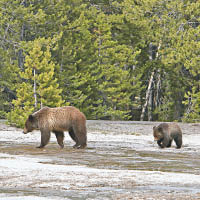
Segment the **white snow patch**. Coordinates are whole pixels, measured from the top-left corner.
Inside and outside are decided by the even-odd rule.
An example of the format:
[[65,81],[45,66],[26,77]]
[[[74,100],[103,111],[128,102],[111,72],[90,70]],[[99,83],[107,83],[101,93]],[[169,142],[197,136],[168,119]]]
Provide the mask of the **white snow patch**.
[[[177,186],[185,187],[200,188],[200,175],[196,174],[153,171],[131,170],[99,169],[82,165],[70,165],[50,164],[51,159],[45,158],[34,157],[19,155],[12,155],[4,153],[0,153],[0,189],[9,188],[18,188],[31,189],[45,188],[57,190],[87,190],[87,188],[94,188],[103,185],[108,188],[110,187],[121,188],[128,188],[132,189],[135,185],[138,186]],[[200,153],[200,134],[185,134],[183,138],[183,148],[179,149],[175,149],[175,143],[172,148],[160,149],[153,139],[152,133],[146,134],[119,134],[114,133],[105,134],[99,131],[88,132],[88,147],[90,147],[91,143],[104,147],[110,145],[115,148],[129,148],[138,152],[145,152],[154,151],[159,153],[166,152],[172,152],[176,151],[177,155],[180,152],[195,153]],[[5,149],[7,144],[10,147],[17,144],[32,145],[37,146],[40,142],[40,131],[34,131],[33,133],[24,135],[21,130],[13,131],[0,131],[0,147],[3,143]],[[0,199],[10,200],[27,199],[23,194],[19,197],[14,197],[11,195],[7,197],[3,194],[0,193]],[[65,143],[66,146],[75,144],[74,143],[66,132]],[[37,197],[31,195],[27,198],[33,200],[45,200],[50,198],[42,197]],[[52,134],[50,142],[56,143],[56,137]]]
[[[39,160],[41,159],[30,158],[19,156],[13,156],[5,154],[0,154],[0,169],[1,173],[0,178],[4,180],[0,182],[0,187],[5,187],[6,185],[10,187],[28,186],[32,185],[32,187],[53,187],[59,188],[63,186],[69,188],[74,186],[79,187],[83,187],[91,184],[101,182],[104,178],[110,185],[126,181],[132,181],[142,185],[155,184],[165,185],[168,184],[179,184],[184,183],[184,185],[196,184],[200,186],[200,176],[198,175],[183,173],[154,172],[149,171],[129,170],[124,170],[102,169],[91,168],[84,166],[63,165],[47,164],[42,163],[45,159]],[[6,177],[11,177],[7,180]]]
[[21,196],[17,197],[16,196],[12,197],[13,196],[9,197],[5,197],[5,195],[0,195],[0,199],[3,200],[28,200],[26,199],[31,200],[52,200],[48,197],[49,198],[44,197],[40,197],[28,196],[29,197],[25,196]]

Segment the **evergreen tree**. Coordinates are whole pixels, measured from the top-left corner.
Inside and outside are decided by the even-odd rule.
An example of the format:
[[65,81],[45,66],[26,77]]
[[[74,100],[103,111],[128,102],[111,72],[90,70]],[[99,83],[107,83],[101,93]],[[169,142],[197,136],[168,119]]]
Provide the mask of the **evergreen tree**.
[[17,99],[12,101],[14,108],[9,114],[8,118],[11,123],[15,123],[18,126],[23,126],[25,120],[29,114],[38,109],[44,106],[48,106],[52,107],[61,106],[63,102],[61,95],[62,89],[59,89],[59,85],[56,78],[54,76],[55,64],[51,60],[50,45],[50,41],[43,38],[39,38],[32,42],[29,42],[27,46],[30,46],[29,51],[25,58],[24,71],[21,71],[20,74],[22,81],[16,85]]
[[[184,68],[185,75],[187,75],[187,89],[185,92],[185,97],[183,102],[185,106],[185,110],[183,120],[193,122],[200,122],[200,66],[200,60],[199,56],[200,52],[200,42],[199,38],[200,32],[200,16],[199,18],[200,2],[198,1],[191,1],[187,0],[181,8],[182,14],[184,17],[184,23],[181,24],[180,34],[177,51],[178,53],[178,58],[182,61]],[[183,6],[187,4],[187,7],[183,7]]]
[[[55,106],[47,99],[53,99],[52,102],[57,101],[50,85],[58,89],[56,83],[62,88],[62,98],[67,102],[81,109],[89,119],[136,119],[155,120],[169,121],[185,119],[195,121],[199,120],[199,18],[200,2],[188,0],[168,1],[153,0],[87,1],[83,0],[37,1],[10,1],[0,0],[0,70],[0,103],[0,109],[3,114],[16,104],[21,113],[30,112],[44,105]],[[14,117],[17,106],[12,109],[13,115],[8,115],[16,119],[18,115]],[[54,45],[49,41],[40,38],[52,38]],[[56,94],[61,95],[60,89]],[[29,95],[23,94],[24,90]],[[14,98],[13,105],[10,103]]]
[[19,69],[15,66],[18,66],[13,62],[11,65],[8,54],[2,49],[0,49],[0,118],[4,118],[6,117],[6,113],[10,111],[11,107],[11,101],[16,98],[16,95],[14,91],[14,85],[18,80],[17,74],[19,73]]
[[81,12],[79,19],[73,22],[75,29],[69,33],[65,43],[68,48],[62,47],[65,51],[64,55],[71,53],[71,55],[66,57],[66,63],[63,67],[62,78],[67,87],[64,93],[66,93],[67,101],[80,108],[86,115],[89,119],[99,119],[103,118],[110,119],[127,119],[130,113],[131,100],[130,97],[133,89],[129,66],[133,66],[135,63],[135,58],[138,53],[130,46],[124,44],[120,44],[117,40],[113,40],[113,35],[112,30],[113,26],[113,22],[119,20],[117,16],[106,16],[103,12],[99,12],[96,8],[91,7],[90,9]]

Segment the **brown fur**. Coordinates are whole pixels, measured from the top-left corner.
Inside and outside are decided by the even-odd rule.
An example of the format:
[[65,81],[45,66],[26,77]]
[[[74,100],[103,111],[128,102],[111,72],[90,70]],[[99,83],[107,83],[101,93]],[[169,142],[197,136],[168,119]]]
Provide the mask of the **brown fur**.
[[39,147],[40,148],[41,148],[48,144],[50,138],[50,134],[51,132],[55,133],[57,140],[57,141],[61,148],[65,147],[64,146],[63,142],[64,138],[64,131],[68,131],[71,138],[77,143],[73,146],[76,148],[85,148],[87,145],[86,116],[76,108],[72,106],[67,106],[63,107],[59,107],[55,108],[44,107],[38,111],[29,116],[25,123],[24,132],[23,130],[24,134],[25,134],[34,130],[39,129],[41,132],[41,143]]
[[177,146],[177,148],[181,148],[182,144],[182,132],[178,124],[174,123],[162,123],[157,127],[153,127],[153,133],[154,139],[161,148],[167,147],[171,147],[171,144],[173,140],[174,140]]

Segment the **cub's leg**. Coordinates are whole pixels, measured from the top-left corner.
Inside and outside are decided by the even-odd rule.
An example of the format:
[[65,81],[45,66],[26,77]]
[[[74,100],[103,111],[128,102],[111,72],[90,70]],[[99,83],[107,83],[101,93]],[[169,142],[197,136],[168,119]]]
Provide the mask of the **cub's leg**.
[[160,147],[162,146],[161,143],[162,143],[162,139],[160,140],[158,140],[157,143]]
[[180,135],[176,137],[175,136],[174,140],[176,144],[178,149],[181,148],[182,144],[182,136]]
[[169,142],[167,146],[165,147],[171,147],[172,141],[173,140],[169,140]]
[[160,145],[158,145],[162,148],[164,148],[168,146],[169,144],[169,140],[166,136],[162,141]]

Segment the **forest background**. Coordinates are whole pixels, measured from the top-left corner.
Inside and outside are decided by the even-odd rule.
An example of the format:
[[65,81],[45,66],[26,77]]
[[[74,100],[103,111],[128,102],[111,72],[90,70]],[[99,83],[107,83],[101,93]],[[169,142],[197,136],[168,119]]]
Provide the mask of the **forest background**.
[[69,0],[16,0],[12,1],[0,0],[0,118],[7,118],[10,123],[20,127],[29,114],[44,106],[57,107],[55,106],[73,105],[85,113],[87,119],[134,120],[184,121],[196,122],[200,121],[200,0],[178,0],[174,1],[166,0]]

